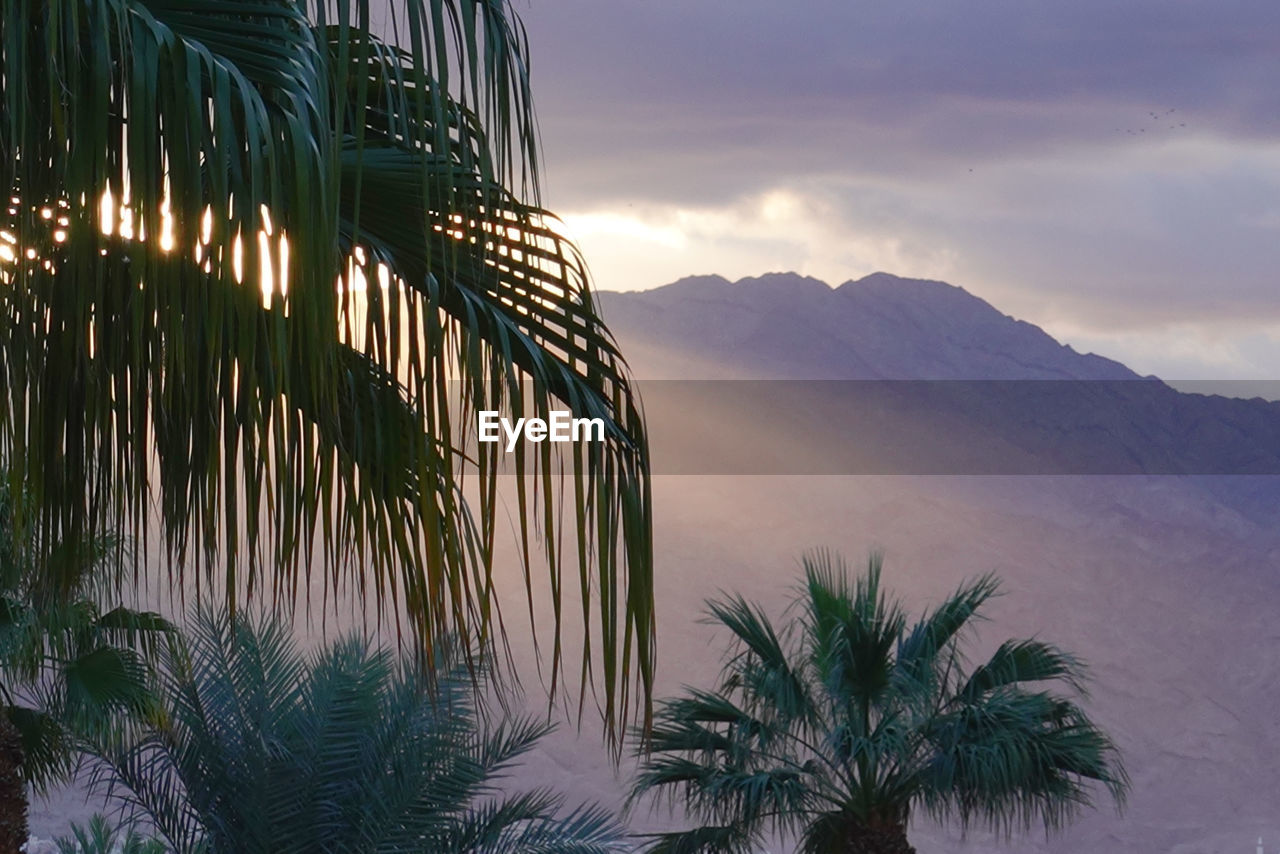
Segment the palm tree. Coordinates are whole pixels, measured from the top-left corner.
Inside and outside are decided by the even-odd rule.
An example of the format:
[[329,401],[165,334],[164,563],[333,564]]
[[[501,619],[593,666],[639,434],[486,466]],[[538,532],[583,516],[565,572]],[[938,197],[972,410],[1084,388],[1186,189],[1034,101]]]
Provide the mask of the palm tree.
[[822,552],[803,559],[804,581],[794,601],[795,618],[779,632],[760,607],[736,596],[710,603],[710,617],[730,631],[735,645],[715,690],[687,689],[684,695],[658,704],[651,751],[635,784],[633,797],[657,791],[678,799],[705,824],[693,830],[658,835],[651,852],[751,852],[768,830],[794,836],[807,854],[910,854],[906,825],[918,809],[942,820],[957,818],[963,827],[976,821],[1006,833],[1041,820],[1047,831],[1060,826],[1092,801],[1092,784],[1101,784],[1120,804],[1129,784],[1112,742],[1073,700],[1053,688],[1080,689],[1084,667],[1074,656],[1039,640],[1007,640],[981,666],[968,667],[962,651],[964,634],[999,587],[990,575],[964,585],[916,623],[909,623],[902,606],[881,592],[881,560],[873,555],[865,573],[853,580],[841,560]]
[[[514,503],[527,576],[545,553],[555,619],[551,685],[559,678],[561,597],[577,589],[590,642],[583,647],[610,722],[625,720],[636,681],[647,699],[653,640],[648,451],[639,406],[618,350],[596,313],[582,260],[538,204],[537,156],[522,25],[503,0],[11,0],[0,13],[0,335],[0,448],[11,461],[9,491],[29,490],[36,507],[15,524],[38,533],[44,550],[93,530],[121,530],[148,548],[148,512],[160,516],[164,551],[178,576],[200,565],[232,601],[265,592],[290,602],[309,591],[313,565],[329,591],[374,598],[382,611],[408,612],[428,658],[435,636],[501,634],[492,566],[504,499]],[[474,445],[477,409],[545,417],[557,406],[608,425],[604,442],[503,453],[494,445]],[[501,471],[520,471],[508,492],[497,490]]]
[[148,700],[148,658],[157,640],[173,628],[157,614],[119,606],[106,608],[101,605],[118,592],[120,579],[119,546],[112,537],[101,536],[87,542],[59,544],[43,562],[30,539],[17,536],[12,523],[15,513],[9,494],[0,490],[0,746],[0,850],[10,851],[26,841],[27,788],[43,793],[54,784],[65,782],[73,769],[80,740],[119,725],[121,715],[145,714]]
[[85,826],[72,822],[70,835],[55,839],[59,854],[166,854],[166,847],[158,840],[142,836],[129,826],[113,826],[102,814],[94,814]]
[[492,724],[477,705],[477,687],[461,653],[442,643],[433,683],[419,668],[353,636],[304,657],[280,620],[261,622],[198,611],[185,644],[174,644],[161,654],[159,715],[135,737],[98,744],[96,777],[143,814],[176,852],[275,854],[294,852],[434,852],[438,854],[494,854],[517,851],[535,854],[604,854],[621,850],[623,833],[609,813],[589,805],[561,813],[561,798],[546,788],[520,794],[498,794],[502,774],[548,731],[548,725],[519,717]]

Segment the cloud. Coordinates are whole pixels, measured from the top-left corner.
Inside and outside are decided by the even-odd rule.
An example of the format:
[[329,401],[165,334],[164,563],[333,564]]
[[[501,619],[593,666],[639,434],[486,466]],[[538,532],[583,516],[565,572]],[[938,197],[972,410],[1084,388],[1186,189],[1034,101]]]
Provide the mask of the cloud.
[[[548,167],[546,201],[576,228],[598,280],[606,288],[652,287],[691,273],[720,273],[732,278],[785,268],[836,282],[876,270],[952,280],[1016,316],[1145,358],[1147,353],[1177,370],[1254,372],[1280,351],[1271,331],[1280,321],[1280,86],[1280,4],[1255,0],[1079,0],[1069,3],[975,0],[966,3],[737,0],[516,0],[530,29],[532,65]],[[1223,334],[1242,342],[1224,350]]]
[[[789,268],[835,282],[883,268],[902,275],[948,279],[986,297],[1003,309],[1042,322],[1069,321],[1111,330],[1171,322],[1189,315],[1220,320],[1242,317],[1280,319],[1275,287],[1280,227],[1280,149],[1187,140],[1102,158],[1085,149],[1057,159],[1026,159],[915,183],[851,174],[787,180],[777,187],[706,205],[649,202],[614,208],[611,201],[567,214],[570,233],[582,243],[603,287],[614,289],[650,287],[691,272],[716,272],[732,277]],[[661,277],[646,256],[662,253]]]
[[735,279],[771,271],[791,270],[836,284],[878,270],[892,270],[918,277],[945,278],[959,272],[950,251],[900,226],[902,213],[888,213],[902,201],[888,196],[881,199],[875,227],[855,224],[856,216],[843,208],[843,200],[823,189],[815,191],[782,188],[742,197],[728,204],[714,206],[632,205],[625,212],[564,212],[565,233],[585,251],[597,286],[610,290],[646,289],[695,273],[716,273]]
[[[1097,352],[1118,359],[1141,375],[1155,374],[1187,391],[1248,397],[1259,396],[1280,401],[1280,382],[1276,381],[1275,365],[1280,354],[1280,325],[1255,326],[1238,323],[1175,323],[1166,326],[1114,333],[1100,333],[1093,329],[1066,324],[1050,326],[1049,332],[1082,352]],[[1233,390],[1221,385],[1223,378],[1245,381]]]
[[[1078,142],[1128,144],[1131,138],[1187,133],[1275,139],[1280,124],[1280,6],[1266,2],[1162,0],[1032,3],[990,0],[942,4],[927,0],[887,4],[818,0],[801,3],[652,0],[532,2],[525,11],[534,52],[533,71],[549,158],[556,167],[560,193],[621,191],[631,196],[704,192],[712,199],[750,182],[758,190],[773,177],[849,168],[898,174],[960,159],[993,159]],[[685,181],[695,169],[702,180]]]

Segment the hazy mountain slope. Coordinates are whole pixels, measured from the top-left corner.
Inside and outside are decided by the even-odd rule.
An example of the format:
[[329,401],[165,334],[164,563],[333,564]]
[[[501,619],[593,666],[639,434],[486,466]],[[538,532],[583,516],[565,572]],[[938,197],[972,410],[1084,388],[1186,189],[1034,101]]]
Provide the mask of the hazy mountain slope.
[[819,379],[1134,379],[1138,376],[1118,363],[1060,345],[1036,326],[1009,317],[960,288],[939,282],[904,279],[880,272],[833,289],[815,279],[784,273],[775,273],[731,283],[718,276],[691,277],[647,292],[599,293],[603,314],[643,378],[684,378],[691,375],[673,365],[649,364],[643,355],[653,348],[669,349],[694,358],[704,358],[737,376]]
[[[1156,379],[1141,377],[1117,362],[1062,345],[1034,325],[1004,315],[984,301],[950,284],[877,274],[833,288],[796,274],[772,274],[731,283],[717,276],[693,277],[643,293],[601,293],[602,309],[638,377],[666,379],[770,378],[782,383],[695,385],[651,382],[643,390],[652,418],[657,470],[664,473],[731,474],[823,473],[1008,474],[1180,474],[1195,475],[1280,474],[1280,403],[1181,393]],[[1280,525],[1280,489],[1269,479],[1248,484],[1202,480],[1197,487],[1266,525]],[[769,438],[779,432],[804,439],[780,444]],[[798,380],[842,380],[851,382],[802,384]],[[724,424],[735,424],[734,437],[725,437]]]

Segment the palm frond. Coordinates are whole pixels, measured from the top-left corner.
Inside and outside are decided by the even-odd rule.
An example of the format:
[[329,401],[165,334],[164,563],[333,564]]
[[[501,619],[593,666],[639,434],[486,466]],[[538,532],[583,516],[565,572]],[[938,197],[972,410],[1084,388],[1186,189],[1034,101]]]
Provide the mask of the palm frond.
[[166,854],[166,848],[159,840],[142,836],[129,826],[113,826],[103,814],[94,814],[85,825],[72,821],[70,836],[58,837],[55,841],[60,854]]
[[1113,742],[1073,703],[1050,694],[1005,687],[984,694],[975,702],[969,703],[930,722],[928,736],[935,750],[917,782],[924,803],[936,816],[957,816],[964,826],[976,820],[1007,833],[1041,821],[1048,832],[1058,829],[1094,801],[1090,782],[1102,783],[1118,804],[1122,804],[1128,781]]
[[963,585],[917,623],[902,639],[897,652],[897,656],[900,670],[909,677],[919,678],[930,670],[936,658],[945,648],[956,640],[958,634],[978,616],[983,605],[999,593],[999,581],[992,575],[987,575]]
[[865,732],[869,732],[872,706],[891,685],[894,668],[893,652],[904,629],[905,617],[900,604],[889,600],[881,590],[881,557],[875,553],[869,558],[866,572],[852,579],[842,558],[820,551],[805,557],[803,564],[805,575],[803,591],[805,629],[809,637],[809,651],[830,703],[850,703],[859,709]]
[[62,666],[62,677],[66,682],[67,706],[72,715],[103,714],[114,708],[142,709],[148,697],[148,674],[145,661],[131,650],[103,645],[85,651]]
[[819,713],[807,682],[793,666],[782,639],[762,610],[738,596],[711,602],[708,609],[713,620],[727,628],[740,648],[726,669],[726,688],[739,694],[745,701],[777,718],[784,728],[794,721],[802,725],[813,725]]
[[[0,368],[8,393],[0,404],[0,449],[11,462],[9,496],[29,489],[32,506],[13,506],[15,525],[38,533],[43,554],[90,531],[122,529],[149,551],[149,506],[157,508],[164,550],[179,574],[192,564],[236,601],[266,591],[290,602],[304,590],[318,542],[328,591],[371,596],[383,612],[407,613],[429,661],[434,640],[456,630],[487,638],[502,633],[492,572],[502,461],[493,448],[473,455],[479,485],[474,513],[461,494],[476,408],[505,408],[536,415],[560,405],[608,424],[606,441],[558,454],[522,451],[513,462],[536,486],[516,480],[520,546],[531,580],[535,549],[543,548],[556,614],[567,589],[581,593],[589,683],[600,687],[611,734],[651,688],[654,628],[647,444],[638,400],[619,353],[594,308],[583,262],[538,204],[536,149],[522,26],[503,0],[410,0],[386,8],[393,43],[373,34],[372,3],[184,0],[17,1],[0,16],[0,186],[10,203],[0,220],[14,258],[0,264]],[[562,670],[559,617],[550,659],[553,689]],[[568,544],[560,542],[561,519],[571,522]]]
[[612,813],[597,806],[585,805],[562,815],[557,815],[563,799],[544,789],[486,803],[467,812],[461,819],[443,850],[481,854],[503,854],[514,851],[530,854],[619,854],[630,849],[625,831]]
[[1084,665],[1066,651],[1037,640],[1008,640],[980,667],[968,668],[961,648],[965,629],[999,588],[991,575],[965,584],[917,622],[909,624],[901,605],[882,590],[882,562],[876,554],[855,578],[837,556],[820,551],[805,558],[803,579],[790,609],[792,625],[776,632],[760,606],[734,596],[710,604],[714,619],[731,631],[731,648],[715,691],[686,687],[680,696],[658,702],[651,739],[627,805],[649,795],[665,798],[703,824],[691,830],[655,837],[653,851],[741,850],[768,830],[795,837],[801,851],[900,849],[914,808],[922,807],[941,819],[980,823],[1006,833],[1039,820],[1054,830],[1090,804],[1100,788],[1121,806],[1129,783],[1115,745],[1074,700],[1048,691],[1063,687],[1082,694]]
[[4,707],[0,712],[6,714],[20,735],[23,754],[23,777],[36,793],[44,794],[53,786],[66,780],[74,767],[74,740],[70,737],[64,722],[53,715],[40,709],[21,705],[13,705]]
[[130,719],[146,713],[149,707],[149,660],[160,641],[171,633],[173,627],[156,615],[117,606],[103,614],[100,603],[119,573],[117,537],[91,534],[78,547],[61,541],[43,557],[31,536],[16,528],[7,491],[0,500],[0,551],[6,563],[0,575],[0,697],[4,710],[23,738],[24,756],[20,773],[39,792],[70,777],[79,740],[93,734],[102,734],[130,725]]
[[974,669],[965,683],[955,695],[955,702],[975,703],[986,693],[1002,688],[1032,682],[1062,681],[1078,693],[1087,694],[1085,680],[1085,667],[1079,659],[1069,653],[1054,646],[1037,640],[1011,640],[1001,644],[987,662]]
[[98,785],[115,784],[117,796],[149,818],[177,851],[247,854],[303,854],[310,851],[389,852],[428,851],[455,854],[508,851],[597,854],[619,850],[622,830],[607,812],[592,806],[563,810],[561,798],[546,789],[518,795],[503,795],[502,775],[548,731],[545,722],[520,717],[492,725],[482,720],[478,689],[459,649],[446,652],[438,663],[436,678],[429,681],[420,667],[354,636],[332,643],[308,657],[300,653],[278,620],[251,620],[203,610],[194,614],[186,644],[174,645],[163,663],[157,714],[141,734],[93,745]]
[[645,850],[646,854],[748,854],[757,850],[764,837],[754,828],[734,823],[725,825],[704,825],[690,830],[648,835],[652,842]]

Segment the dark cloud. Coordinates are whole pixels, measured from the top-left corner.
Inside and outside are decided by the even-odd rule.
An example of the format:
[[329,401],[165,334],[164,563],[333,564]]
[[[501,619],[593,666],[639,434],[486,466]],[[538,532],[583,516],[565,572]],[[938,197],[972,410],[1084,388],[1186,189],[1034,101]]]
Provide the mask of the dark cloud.
[[[607,192],[696,193],[704,186],[687,180],[688,171],[705,172],[708,157],[742,173],[738,186],[767,183],[779,176],[838,168],[900,172],[978,158],[1001,158],[1071,141],[1124,144],[1135,136],[1194,132],[1271,138],[1280,128],[1280,4],[1265,2],[1116,2],[1109,0],[1063,3],[987,0],[959,3],[778,2],[702,0],[530,0],[519,5],[531,34],[535,80],[550,163],[566,197]],[[705,174],[705,193],[715,196],[730,191],[715,171]]]
[[[1025,318],[1115,342],[1124,356],[1123,334],[1148,335],[1183,324],[1226,324],[1250,341],[1250,364],[1280,359],[1280,298],[1280,3],[1263,0],[1076,0],[986,0],[877,3],[818,0],[515,0],[528,26],[547,165],[547,202],[568,212],[637,212],[648,228],[689,235],[678,249],[627,245],[627,235],[583,244],[607,287],[649,287],[690,271],[748,275],[768,269],[795,269],[836,282],[888,264],[899,274],[946,277]],[[765,199],[789,198],[795,217],[775,221],[760,213]],[[1169,348],[1149,337],[1145,353],[1158,355]],[[1179,365],[1196,359],[1188,344]]]

